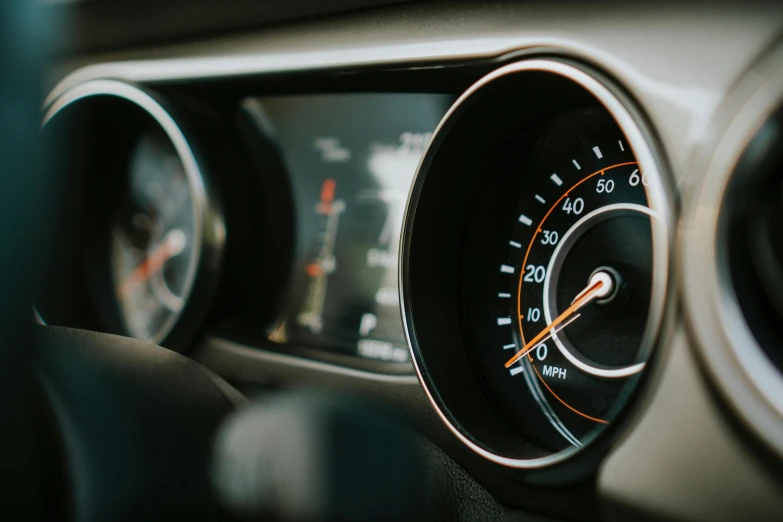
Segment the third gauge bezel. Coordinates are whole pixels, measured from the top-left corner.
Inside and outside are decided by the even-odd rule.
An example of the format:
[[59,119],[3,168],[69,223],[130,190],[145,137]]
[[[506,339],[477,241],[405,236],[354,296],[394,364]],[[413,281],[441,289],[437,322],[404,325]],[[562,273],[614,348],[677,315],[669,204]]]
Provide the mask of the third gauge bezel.
[[750,187],[767,173],[761,166],[766,158],[752,148],[762,129],[783,107],[783,48],[779,47],[763,59],[736,85],[711,123],[711,133],[694,156],[691,167],[695,172],[704,172],[704,180],[694,194],[680,238],[683,294],[691,330],[697,339],[696,346],[714,383],[733,411],[768,448],[783,457],[783,375],[768,356],[743,313],[730,265],[729,231],[731,220],[740,218],[730,212],[732,184],[736,178],[743,178]]

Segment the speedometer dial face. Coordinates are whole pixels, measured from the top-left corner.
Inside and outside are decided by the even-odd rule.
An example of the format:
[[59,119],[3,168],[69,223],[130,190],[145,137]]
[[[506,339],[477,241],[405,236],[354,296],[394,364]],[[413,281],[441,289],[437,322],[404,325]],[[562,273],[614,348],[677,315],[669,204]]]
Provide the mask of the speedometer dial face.
[[149,132],[140,139],[132,155],[127,179],[115,213],[111,230],[112,242],[112,272],[121,319],[125,330],[134,337],[159,343],[169,333],[182,312],[192,287],[199,255],[197,214],[194,210],[193,190],[174,147],[162,132]]
[[[504,408],[511,411],[517,425],[539,443],[553,451],[584,444],[585,438],[610,422],[651,353],[653,331],[648,327],[654,281],[652,227],[657,213],[650,208],[647,189],[651,181],[640,167],[624,135],[604,110],[580,109],[556,117],[544,132],[526,168],[512,162],[500,167],[524,172],[514,191],[513,211],[500,216],[499,231],[487,246],[495,251],[482,269],[493,273],[485,279],[483,301],[492,305],[474,307],[473,322],[483,324],[478,350],[485,374]],[[540,409],[547,426],[531,425],[529,409]]]

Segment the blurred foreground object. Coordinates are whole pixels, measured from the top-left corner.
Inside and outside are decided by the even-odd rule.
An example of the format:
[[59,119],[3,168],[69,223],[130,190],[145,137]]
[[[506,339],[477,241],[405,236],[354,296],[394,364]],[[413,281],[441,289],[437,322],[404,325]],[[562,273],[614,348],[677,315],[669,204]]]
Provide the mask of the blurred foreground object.
[[60,513],[46,520],[69,520],[74,522],[221,521],[218,503],[212,496],[208,473],[211,442],[222,420],[245,399],[231,386],[206,368],[181,354],[138,340],[102,333],[58,327],[39,326],[37,334],[38,353],[35,366],[51,409],[54,425],[50,445],[61,448],[62,470],[57,470],[67,491],[66,518]]
[[225,421],[218,434],[213,462],[213,482],[218,497],[227,509],[246,520],[306,521],[427,520],[431,511],[426,506],[424,456],[413,434],[375,410],[354,400],[311,393],[293,393],[275,396],[236,412]]
[[42,232],[51,195],[46,189],[47,172],[38,145],[38,133],[43,82],[42,78],[50,45],[58,33],[55,21],[39,2],[27,0],[2,0],[0,4],[0,182],[0,223],[3,227],[0,261],[0,415],[0,446],[4,449],[0,475],[0,521],[51,520],[57,503],[49,461],[51,445],[46,444],[42,433],[46,423],[46,413],[35,390],[30,363],[33,354],[31,336],[33,322],[30,307],[30,289],[45,260],[44,250],[47,238]]

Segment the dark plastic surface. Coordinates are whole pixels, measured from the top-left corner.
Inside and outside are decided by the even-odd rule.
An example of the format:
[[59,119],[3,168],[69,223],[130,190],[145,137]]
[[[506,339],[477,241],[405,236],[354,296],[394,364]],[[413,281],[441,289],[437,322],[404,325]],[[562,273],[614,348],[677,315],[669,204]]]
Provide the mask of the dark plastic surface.
[[217,520],[219,514],[208,479],[208,462],[214,433],[223,417],[244,399],[242,395],[201,365],[175,352],[133,339],[85,331],[53,327],[38,327],[39,346],[36,367],[57,422],[57,429],[63,448],[72,520],[80,522],[96,521],[181,520]]

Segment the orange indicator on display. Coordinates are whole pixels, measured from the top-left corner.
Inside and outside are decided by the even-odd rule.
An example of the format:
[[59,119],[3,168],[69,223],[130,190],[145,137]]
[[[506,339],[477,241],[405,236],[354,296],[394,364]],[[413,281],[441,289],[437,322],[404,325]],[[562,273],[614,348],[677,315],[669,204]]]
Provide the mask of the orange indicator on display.
[[305,270],[309,277],[317,277],[322,274],[322,269],[320,265],[316,263],[311,263],[306,266]]
[[334,201],[336,186],[336,181],[332,178],[327,178],[323,181],[320,198],[319,211],[322,215],[328,215],[331,210],[333,200]]

